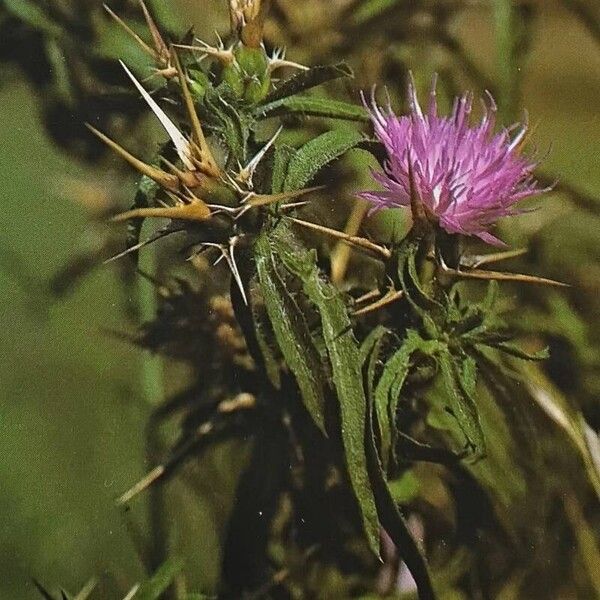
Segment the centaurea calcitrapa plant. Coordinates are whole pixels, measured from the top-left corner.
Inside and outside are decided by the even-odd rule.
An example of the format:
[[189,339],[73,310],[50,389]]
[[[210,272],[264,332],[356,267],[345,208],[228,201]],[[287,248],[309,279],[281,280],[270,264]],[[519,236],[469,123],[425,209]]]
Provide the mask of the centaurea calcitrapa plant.
[[[426,551],[415,539],[391,485],[417,463],[438,463],[465,476],[464,466],[486,460],[486,437],[481,424],[480,373],[501,388],[508,369],[504,355],[526,360],[542,359],[545,353],[530,354],[515,345],[495,309],[496,280],[561,285],[535,276],[485,270],[480,267],[514,255],[512,251],[473,256],[462,253],[462,236],[475,236],[490,244],[498,241],[490,232],[498,218],[511,214],[515,202],[540,192],[531,178],[532,163],[521,154],[522,133],[494,132],[493,103],[478,126],[469,125],[470,97],[459,98],[451,117],[438,117],[434,97],[424,114],[411,85],[408,117],[371,107],[375,138],[354,128],[334,126],[297,147],[284,142],[291,114],[363,121],[363,107],[306,93],[315,86],[353,75],[346,65],[308,67],[286,60],[281,52],[267,53],[262,41],[265,4],[259,0],[230,0],[231,39],[213,46],[190,38],[169,45],[150,19],[153,47],[130,32],[154,62],[166,84],[151,94],[125,64],[121,65],[170,138],[150,165],[139,159],[91,125],[89,129],[143,175],[132,208],[113,219],[129,223],[126,249],[117,257],[135,257],[142,248],[167,237],[178,236],[188,257],[208,257],[213,266],[205,269],[200,293],[181,282],[171,290],[161,286],[164,307],[154,324],[145,326],[140,344],[200,363],[198,380],[189,396],[175,400],[172,409],[192,404],[179,441],[165,461],[120,499],[126,504],[144,488],[169,476],[183,461],[222,439],[250,438],[252,456],[241,478],[223,550],[219,597],[311,597],[327,586],[328,597],[357,597],[383,585],[382,593],[393,593],[397,582],[382,584],[378,560],[398,553],[414,578],[420,599],[433,599],[443,584],[428,566]],[[378,210],[402,205],[411,211],[413,226],[404,238],[382,242],[344,233],[299,216],[332,162],[354,148],[364,148],[382,161],[382,170],[373,177],[385,189],[360,193]],[[306,242],[306,231],[339,239],[372,258],[379,284],[373,289],[334,286],[326,272],[326,259]],[[488,282],[488,293],[478,302],[461,292],[462,280]],[[155,219],[165,224],[140,242],[143,221]],[[282,80],[273,78],[279,69],[295,72]]]

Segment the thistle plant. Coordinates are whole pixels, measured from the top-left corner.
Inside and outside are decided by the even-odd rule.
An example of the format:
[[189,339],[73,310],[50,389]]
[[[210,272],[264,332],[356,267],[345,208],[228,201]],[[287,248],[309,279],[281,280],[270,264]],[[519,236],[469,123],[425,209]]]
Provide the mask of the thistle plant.
[[[241,472],[221,551],[220,577],[213,594],[223,598],[273,598],[397,596],[411,586],[397,583],[401,562],[406,565],[421,600],[449,597],[500,597],[514,582],[515,598],[528,594],[542,569],[530,555],[514,566],[511,553],[529,538],[525,495],[540,493],[539,529],[558,511],[579,515],[577,503],[556,504],[571,484],[582,489],[582,504],[596,502],[600,481],[579,415],[542,394],[536,370],[522,365],[546,359],[545,349],[521,347],[503,318],[498,282],[557,289],[565,284],[535,275],[488,269],[489,265],[521,255],[521,249],[474,253],[474,239],[497,246],[503,243],[492,233],[499,219],[514,216],[517,203],[547,190],[533,179],[535,165],[525,146],[526,127],[496,128],[494,100],[489,96],[479,125],[470,123],[472,95],[457,97],[450,117],[438,116],[434,81],[427,110],[422,109],[414,81],[408,85],[408,115],[397,116],[373,102],[361,107],[358,96],[334,99],[318,91],[321,86],[354,76],[347,64],[311,66],[286,59],[282,50],[268,51],[263,40],[268,4],[260,0],[230,0],[230,35],[211,44],[188,34],[179,40],[165,35],[140,0],[152,42],[147,42],[110,8],[107,12],[152,62],[152,78],[146,81],[122,61],[123,74],[159,122],[167,139],[152,160],[144,160],[91,120],[89,130],[141,176],[132,207],[111,217],[115,223],[127,222],[126,246],[108,260],[137,261],[141,252],[160,253],[167,237],[176,245],[176,255],[159,255],[156,272],[147,274],[157,288],[148,304],[159,308],[132,338],[139,346],[188,363],[194,371],[189,389],[164,402],[153,415],[153,426],[179,415],[180,434],[146,476],[118,499],[126,507],[148,488],[157,490],[185,467],[228,440],[244,440],[249,460],[226,454],[228,468]],[[310,206],[334,192],[335,163],[352,150],[380,164],[373,172],[373,191],[353,191],[377,212],[402,206],[411,218],[405,233],[349,234],[315,217]],[[179,562],[167,561],[149,560],[150,579],[132,589],[126,597],[195,597],[178,584]],[[336,240],[364,256],[366,278],[346,277],[339,285],[331,279],[332,257],[321,240]],[[529,435],[551,420],[563,436],[560,453],[536,445]],[[538,465],[556,459],[570,478],[543,486]],[[173,274],[173,263],[194,264],[187,280]],[[589,591],[594,585],[593,575],[586,572],[574,589]],[[319,120],[319,134],[301,127],[307,117]]]

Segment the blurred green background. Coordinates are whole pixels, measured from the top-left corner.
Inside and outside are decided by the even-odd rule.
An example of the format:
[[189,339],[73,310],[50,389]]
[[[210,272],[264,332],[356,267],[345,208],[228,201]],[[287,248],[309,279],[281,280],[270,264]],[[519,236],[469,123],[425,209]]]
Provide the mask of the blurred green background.
[[[2,209],[0,216],[0,306],[2,317],[0,344],[0,599],[38,598],[31,577],[51,585],[58,582],[74,592],[93,576],[105,576],[122,582],[125,588],[141,575],[141,566],[115,498],[146,472],[143,434],[149,411],[137,382],[140,353],[106,332],[126,328],[122,288],[113,267],[102,267],[86,278],[73,294],[57,302],[44,290],[44,284],[69,259],[86,228],[87,210],[70,199],[63,182],[74,180],[105,181],[107,173],[82,164],[58,150],[48,139],[39,118],[39,100],[17,70],[3,66],[0,102]],[[600,45],[578,18],[560,3],[544,0],[535,27],[532,52],[523,72],[523,105],[527,108],[544,169],[600,199]],[[496,51],[490,5],[476,2],[453,24],[459,37],[484,70],[495,71]],[[197,32],[207,33],[226,24],[226,3],[215,0],[173,0],[181,24],[195,23]],[[544,201],[553,208],[539,218],[557,219],[563,227],[572,227],[575,246],[582,218],[595,229],[600,249],[600,217],[575,212],[561,194],[553,194]],[[556,246],[547,250],[560,258],[562,238],[557,235]],[[529,216],[520,217],[516,227],[532,227]],[[197,542],[210,548],[210,536]],[[199,579],[211,580],[214,574],[199,574]],[[294,46],[287,49],[290,58],[295,59]],[[369,81],[369,73],[362,71],[359,78]],[[133,191],[134,177],[127,183]]]

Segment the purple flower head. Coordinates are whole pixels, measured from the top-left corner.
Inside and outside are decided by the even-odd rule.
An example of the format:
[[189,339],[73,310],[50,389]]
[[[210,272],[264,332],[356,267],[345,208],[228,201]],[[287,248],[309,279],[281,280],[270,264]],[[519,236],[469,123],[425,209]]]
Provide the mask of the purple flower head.
[[358,195],[374,204],[374,209],[410,206],[411,172],[416,195],[430,217],[435,219],[446,232],[476,236],[490,244],[503,245],[502,241],[487,231],[499,218],[518,213],[514,205],[522,199],[541,193],[532,177],[534,163],[519,154],[519,147],[526,133],[526,125],[517,125],[494,134],[496,106],[490,94],[481,122],[471,127],[469,121],[472,104],[472,94],[467,94],[455,100],[451,117],[438,116],[434,77],[427,113],[423,112],[417,98],[414,83],[411,78],[408,91],[410,115],[397,117],[389,107],[385,112],[372,101],[370,112],[376,136],[386,149],[387,155],[383,172],[373,172],[374,179],[383,187],[383,191],[364,191]]

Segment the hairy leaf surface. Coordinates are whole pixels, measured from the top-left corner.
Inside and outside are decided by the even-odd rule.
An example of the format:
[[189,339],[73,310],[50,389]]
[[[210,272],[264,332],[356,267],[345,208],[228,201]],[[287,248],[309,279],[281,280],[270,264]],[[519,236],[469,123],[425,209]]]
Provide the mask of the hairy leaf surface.
[[326,132],[308,142],[298,150],[290,161],[283,191],[292,191],[300,189],[309,183],[323,167],[355,146],[362,140],[362,136],[357,130],[346,128],[341,128]]
[[367,422],[367,402],[364,393],[358,344],[355,339],[345,304],[338,290],[321,276],[316,265],[314,253],[291,243],[291,235],[280,228],[274,234],[274,242],[278,258],[282,260],[286,267],[302,281],[303,289],[320,314],[322,330],[332,370],[333,380],[339,403],[340,431],[336,432],[342,439],[348,475],[361,512],[364,530],[371,549],[378,557],[379,553],[379,521],[368,471],[365,449],[365,438]]
[[352,77],[353,73],[349,66],[342,62],[337,64],[324,66],[317,66],[305,71],[300,71],[285,81],[270,93],[264,101],[263,105],[267,105],[277,100],[297,94],[322,84],[329,81],[344,77]]
[[300,309],[286,288],[276,269],[274,256],[267,234],[263,234],[256,240],[255,253],[256,266],[266,308],[279,346],[299,386],[306,408],[321,431],[326,435],[324,417],[325,389],[326,385],[322,373],[320,358]]
[[317,96],[289,96],[259,107],[256,112],[256,117],[273,117],[292,113],[325,118],[330,118],[355,121],[368,122],[370,118],[367,112],[363,107],[346,102]]

